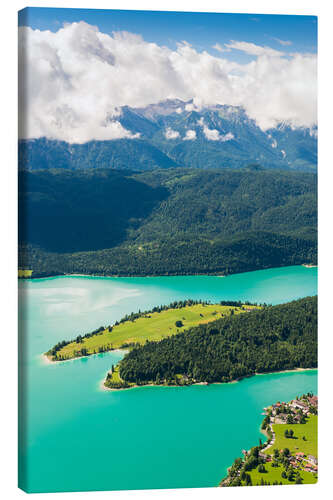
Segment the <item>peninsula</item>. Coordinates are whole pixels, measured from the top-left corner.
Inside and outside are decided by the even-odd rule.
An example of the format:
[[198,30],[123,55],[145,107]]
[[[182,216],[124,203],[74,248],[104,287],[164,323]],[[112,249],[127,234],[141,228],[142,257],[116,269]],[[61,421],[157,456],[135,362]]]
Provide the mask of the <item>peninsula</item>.
[[161,340],[134,346],[125,356],[116,367],[112,367],[106,378],[105,386],[114,389],[145,385],[186,385],[198,383],[218,383],[229,382],[260,373],[317,367],[317,297],[306,298],[275,306],[262,306],[247,314],[229,314],[209,322],[199,324],[175,335],[166,337]]
[[158,306],[148,311],[131,313],[111,326],[103,326],[90,333],[79,335],[73,340],[64,340],[51,348],[46,354],[49,360],[57,362],[104,352],[116,349],[126,349],[127,353],[117,366],[112,366],[104,382],[105,387],[111,389],[123,389],[136,386],[149,385],[186,385],[198,383],[230,382],[259,373],[317,367],[317,296],[297,300],[275,306],[244,304],[240,302],[221,302],[217,304],[206,302],[189,300],[175,302],[167,306]]
[[233,302],[221,302],[217,304],[202,301],[186,300],[184,301],[176,301],[166,306],[157,306],[148,311],[132,313],[117,321],[111,326],[102,326],[90,333],[80,334],[74,339],[69,341],[63,340],[51,348],[46,354],[50,361],[62,361],[117,349],[127,349],[144,345],[148,341],[159,341],[163,339],[186,331],[195,326],[209,323],[219,318],[236,315],[254,310],[261,306]]

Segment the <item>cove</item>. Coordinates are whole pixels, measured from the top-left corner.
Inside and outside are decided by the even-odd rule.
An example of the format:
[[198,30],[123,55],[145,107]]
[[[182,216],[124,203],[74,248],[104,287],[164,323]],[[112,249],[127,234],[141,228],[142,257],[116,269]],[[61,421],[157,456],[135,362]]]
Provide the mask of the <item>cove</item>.
[[227,468],[243,449],[255,445],[262,436],[259,431],[262,408],[278,399],[287,400],[302,392],[317,391],[317,370],[254,376],[234,384],[214,384],[209,386],[173,387],[147,387],[116,392],[101,391],[99,386],[107,370],[124,355],[119,351],[52,365],[43,364],[40,354],[57,342],[89,331],[103,324],[112,323],[127,313],[186,298],[210,300],[248,300],[253,302],[280,303],[317,293],[317,269],[293,266],[224,277],[202,276],[139,278],[115,278],[65,277],[20,281],[19,322],[23,353],[20,357],[21,371],[21,401],[19,470],[20,486],[29,492],[40,492],[216,486],[225,473]]

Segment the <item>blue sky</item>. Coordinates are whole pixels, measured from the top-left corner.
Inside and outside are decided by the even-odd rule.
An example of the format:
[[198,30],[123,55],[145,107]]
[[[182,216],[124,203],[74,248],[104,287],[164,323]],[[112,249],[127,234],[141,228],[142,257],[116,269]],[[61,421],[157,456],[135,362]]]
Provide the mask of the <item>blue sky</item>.
[[241,106],[263,131],[285,121],[296,127],[312,127],[317,122],[317,18],[312,16],[298,16],[137,11],[40,8],[27,8],[19,14],[19,54],[25,54],[20,63],[28,77],[20,83],[20,95],[29,102],[29,112],[19,137],[50,137],[77,143],[93,139],[106,140],[132,136],[117,119],[121,106],[141,107],[168,99],[180,99],[185,102],[191,100],[193,109],[219,104]]
[[[168,46],[172,49],[176,48],[176,43],[184,40],[191,44],[197,51],[206,50],[216,56],[219,52],[211,47],[217,43],[221,46],[231,40],[244,41],[288,52],[315,53],[317,49],[317,18],[313,16],[261,15],[257,14],[229,14],[141,11],[45,8],[28,8],[19,13],[19,25],[29,26],[35,29],[56,31],[66,23],[81,21],[97,26],[101,32],[110,34],[114,31],[127,31],[142,35],[146,41]],[[231,59],[241,63],[249,60],[253,57],[237,50],[230,52],[223,52],[223,57]],[[291,44],[281,44],[280,40]]]

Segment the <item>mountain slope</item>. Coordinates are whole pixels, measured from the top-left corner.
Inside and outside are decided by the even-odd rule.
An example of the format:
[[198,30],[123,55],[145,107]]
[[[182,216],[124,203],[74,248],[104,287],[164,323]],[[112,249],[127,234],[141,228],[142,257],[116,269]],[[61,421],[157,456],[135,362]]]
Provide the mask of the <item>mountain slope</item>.
[[177,166],[177,163],[159,149],[145,140],[139,139],[123,139],[108,141],[93,141],[83,144],[69,144],[62,141],[50,140],[44,138],[19,142],[18,159],[19,157],[19,169],[38,170],[43,169],[62,168],[70,170],[79,170],[101,168],[132,170],[148,170],[156,168],[168,168]]
[[[198,110],[192,109],[193,102],[183,103],[178,100],[173,101],[169,100],[164,103],[136,109],[123,108],[119,121],[133,133],[141,133],[140,129],[133,120],[129,122],[127,118],[128,114],[149,120],[157,129],[151,129],[149,138],[155,145],[178,163],[187,166],[199,168],[239,168],[254,162],[269,168],[312,170],[316,169],[317,155],[317,139],[316,130],[312,131],[308,129],[294,129],[283,123],[276,128],[264,132],[256,125],[255,121],[249,118],[243,109],[235,106],[218,105]],[[192,139],[187,136],[190,130],[192,135]],[[142,137],[146,137],[143,132]]]
[[250,119],[242,108],[232,106],[220,105],[196,109],[191,101],[187,103],[178,100],[169,100],[142,108],[131,108],[127,106],[120,108],[117,119],[124,128],[137,137],[133,139],[121,139],[106,141],[91,141],[84,144],[72,144],[43,138],[19,142],[19,169],[35,169],[64,168],[68,169],[109,168],[135,170],[148,170],[181,166],[208,169],[243,168],[252,163],[258,163],[266,168],[277,169],[315,171],[317,162],[317,130],[301,129],[294,129],[286,124],[281,124],[275,129],[263,131]]
[[19,217],[20,265],[34,270],[35,275],[61,273],[76,273],[120,275],[194,274],[199,273],[230,273],[316,261],[317,246],[316,239],[317,218],[316,175],[307,173],[266,171],[246,169],[242,170],[204,171],[196,169],[177,168],[138,173],[106,169],[100,170],[70,171],[57,169],[45,171],[19,172]]

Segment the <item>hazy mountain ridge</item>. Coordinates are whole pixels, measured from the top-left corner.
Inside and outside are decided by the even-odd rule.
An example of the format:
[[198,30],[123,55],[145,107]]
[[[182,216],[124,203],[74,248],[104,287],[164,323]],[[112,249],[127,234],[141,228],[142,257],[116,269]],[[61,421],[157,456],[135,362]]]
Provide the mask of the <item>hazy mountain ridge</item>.
[[[244,109],[236,106],[219,105],[204,107],[200,110],[196,109],[191,100],[186,103],[179,100],[169,100],[143,108],[123,108],[119,121],[133,133],[141,133],[141,137],[148,138],[160,149],[179,164],[192,167],[205,168],[227,167],[232,168],[245,166],[250,163],[257,162],[268,168],[296,169],[313,171],[316,167],[317,159],[317,129],[293,128],[287,123],[281,123],[275,128],[264,132],[257,125],[255,121],[248,117]],[[137,125],[136,119],[146,119],[146,128],[150,125],[149,134],[143,133]],[[187,138],[188,131],[192,131],[193,139]]]
[[168,168],[178,166],[192,167],[205,169],[218,168],[241,168],[253,163],[258,163],[266,168],[315,171],[317,163],[317,129],[294,128],[285,123],[267,131],[262,131],[241,107],[218,105],[197,109],[192,101],[184,102],[177,99],[165,101],[142,108],[121,107],[118,111],[120,115],[115,118],[127,130],[140,136],[134,139],[120,139],[108,141],[92,141],[82,144],[73,144],[44,138],[31,140],[19,141],[19,167],[31,169],[65,168],[72,170],[90,168],[110,168],[136,170],[151,170],[155,168]]

